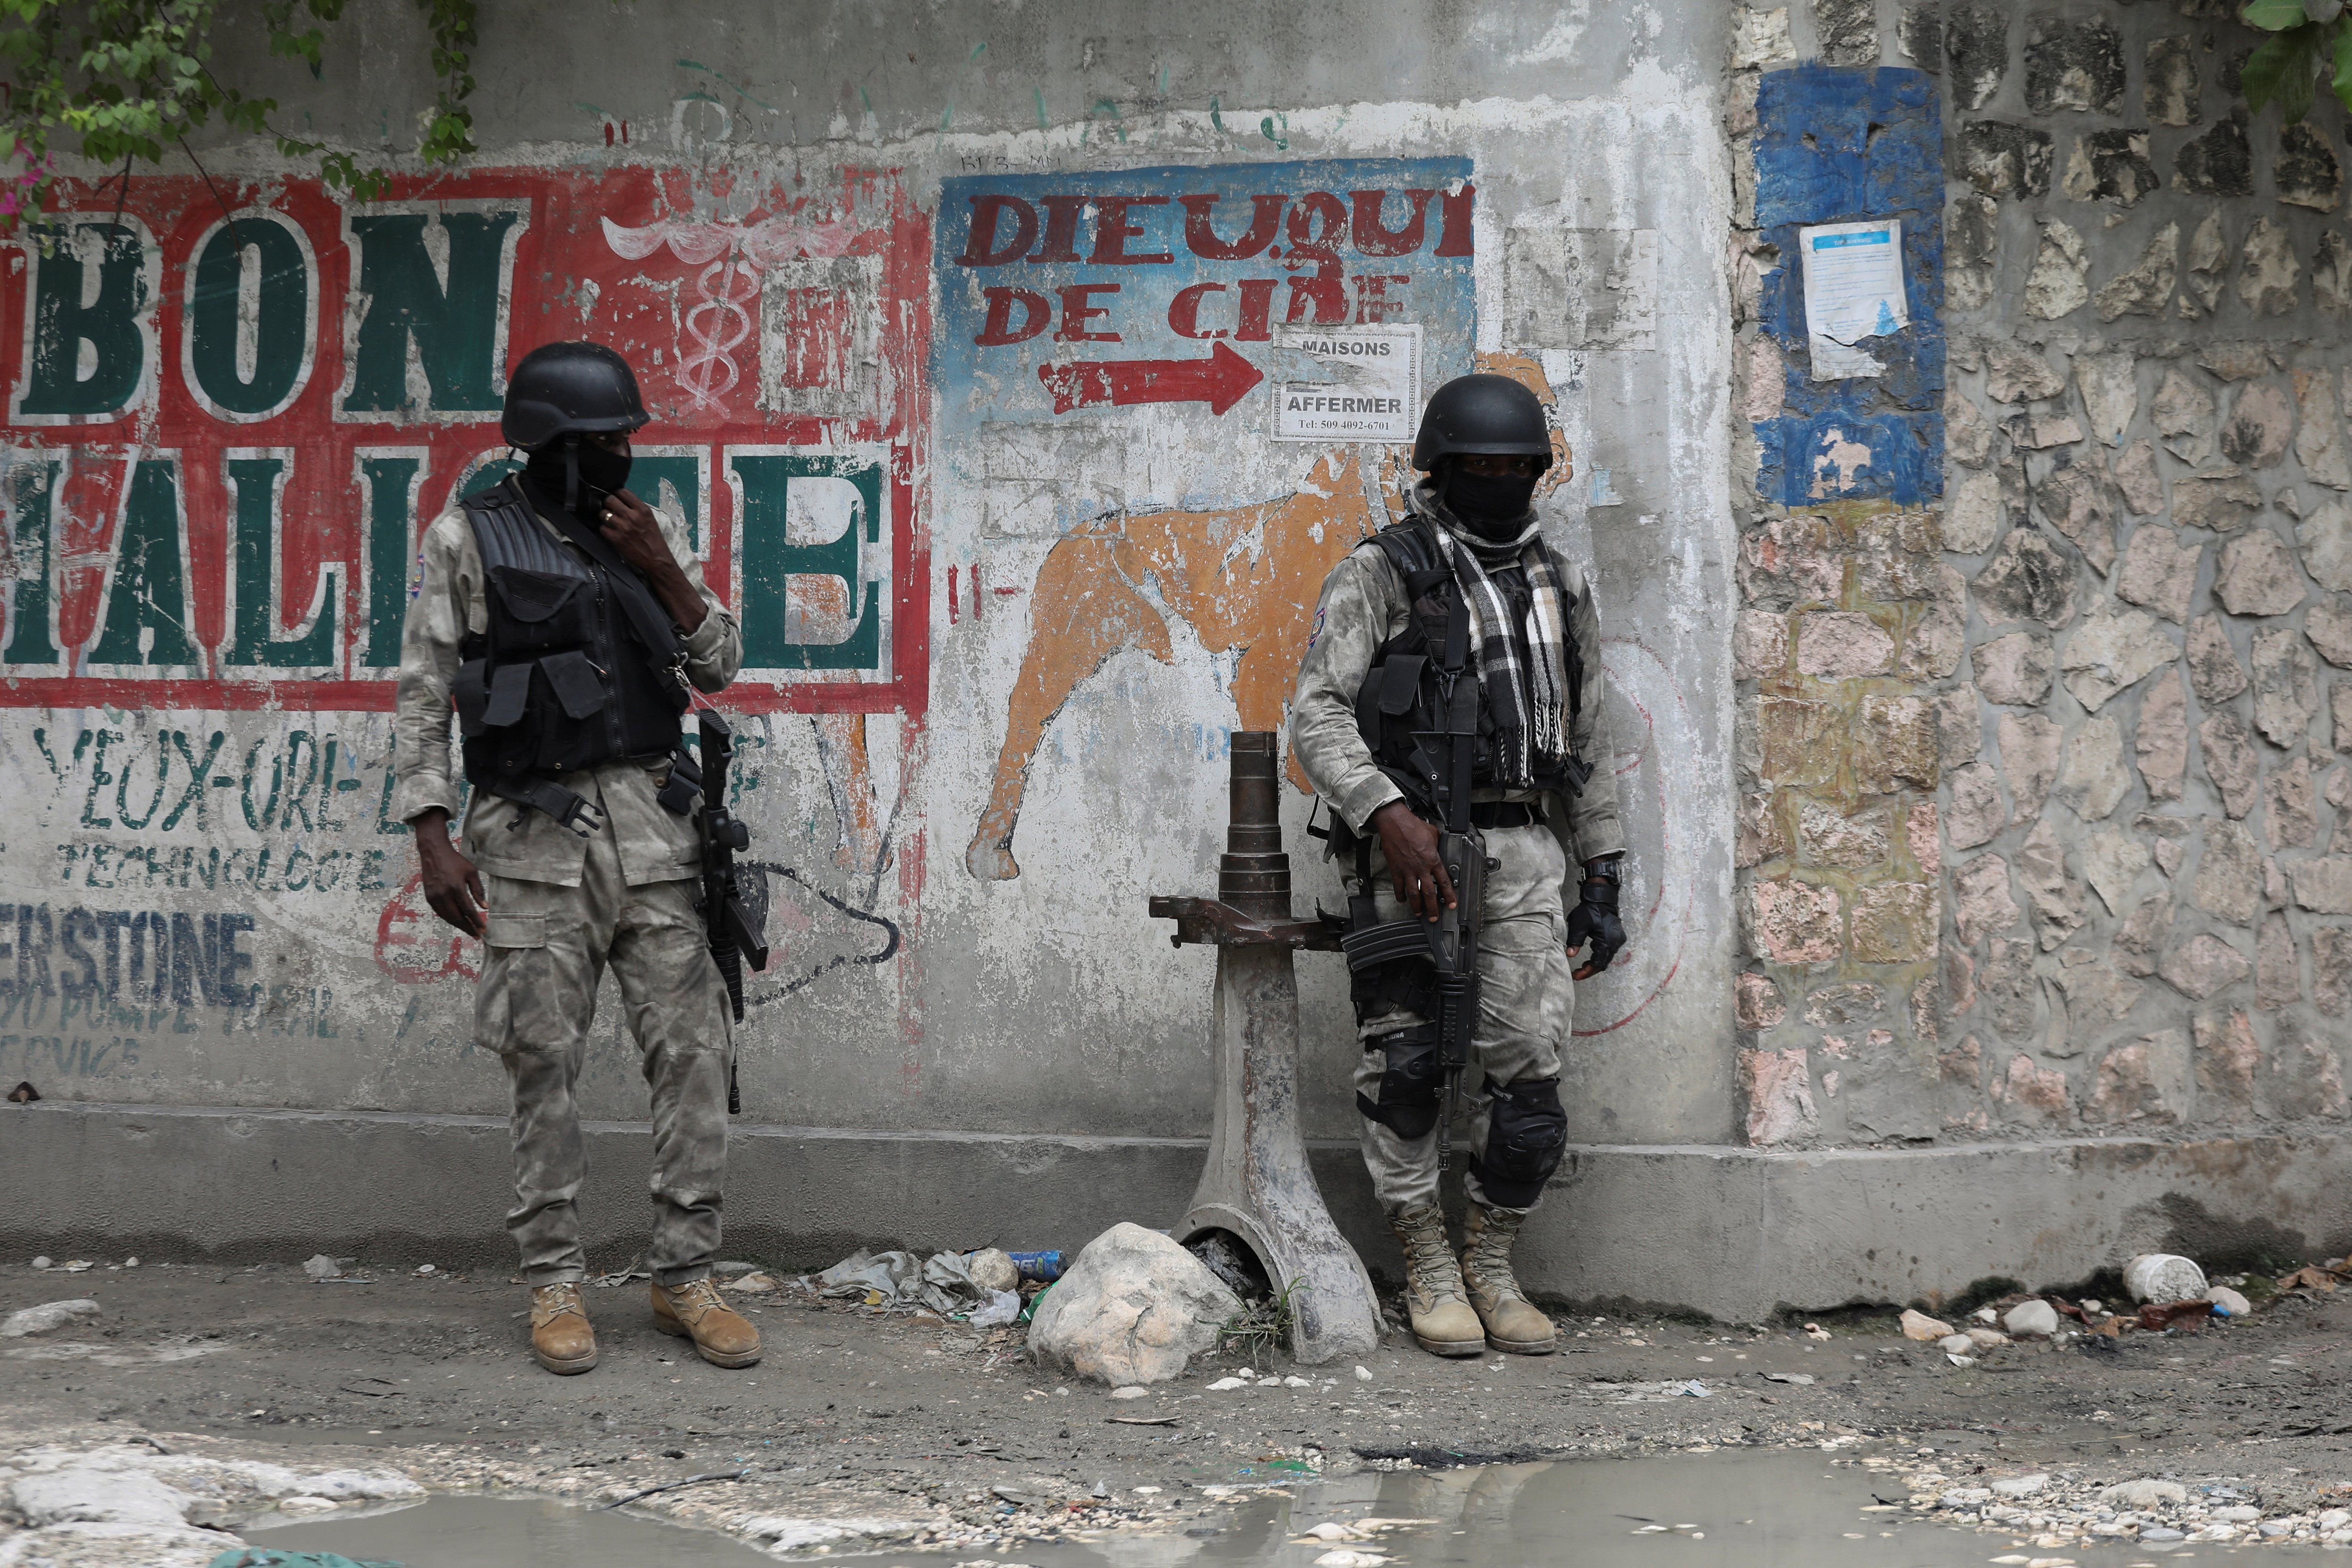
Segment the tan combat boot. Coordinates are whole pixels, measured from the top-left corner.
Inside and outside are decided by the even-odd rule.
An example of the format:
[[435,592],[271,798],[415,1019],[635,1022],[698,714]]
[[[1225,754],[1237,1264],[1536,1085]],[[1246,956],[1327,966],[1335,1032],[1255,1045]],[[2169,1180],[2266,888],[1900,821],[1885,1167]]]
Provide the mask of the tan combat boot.
[[1406,1266],[1406,1295],[1412,1330],[1421,1347],[1442,1356],[1476,1356],[1485,1349],[1485,1334],[1466,1298],[1462,1274],[1447,1239],[1444,1212],[1433,1203],[1391,1214],[1389,1221],[1402,1249]]
[[1526,1354],[1551,1354],[1556,1346],[1556,1330],[1549,1316],[1528,1301],[1516,1279],[1510,1264],[1510,1251],[1526,1213],[1486,1208],[1473,1202],[1465,1216],[1465,1245],[1461,1260],[1462,1276],[1487,1343],[1499,1351]]
[[577,1283],[566,1282],[534,1288],[531,1294],[530,1341],[534,1356],[544,1368],[560,1375],[584,1373],[598,1364],[599,1352]]
[[656,1329],[675,1336],[689,1338],[703,1360],[726,1368],[748,1367],[761,1360],[761,1345],[758,1329],[724,1303],[712,1281],[707,1278],[675,1287],[654,1284],[651,1294]]

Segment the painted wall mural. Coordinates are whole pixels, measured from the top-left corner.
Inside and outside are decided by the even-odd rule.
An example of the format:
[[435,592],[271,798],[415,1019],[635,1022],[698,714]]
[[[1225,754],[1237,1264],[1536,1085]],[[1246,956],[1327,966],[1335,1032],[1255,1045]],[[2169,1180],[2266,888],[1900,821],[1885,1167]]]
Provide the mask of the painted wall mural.
[[728,220],[697,217],[714,194],[686,173],[632,169],[601,176],[492,169],[345,209],[310,181],[214,192],[202,180],[149,179],[71,192],[66,210],[12,246],[0,327],[21,348],[7,375],[9,580],[0,656],[0,704],[20,707],[97,703],[387,710],[416,531],[446,504],[508,470],[496,423],[508,365],[537,342],[591,335],[631,357],[656,418],[638,447],[634,486],[685,516],[714,582],[746,622],[746,673],[731,699],[739,709],[922,713],[927,678],[923,552],[915,495],[928,310],[928,223],[891,177],[855,173],[828,192],[728,190]]
[[1212,655],[1234,662],[1227,687],[1244,729],[1280,728],[1324,576],[1375,528],[1400,474],[1398,453],[1361,438],[1394,441],[1418,421],[1419,388],[1469,371],[1475,340],[1472,170],[1467,159],[1331,161],[950,179],[943,186],[936,246],[942,315],[935,363],[946,432],[982,436],[1000,425],[1100,422],[1143,404],[1173,405],[1195,424],[1251,423],[1284,441],[1309,430],[1297,491],[1245,507],[1108,513],[1071,528],[1048,553],[1031,594],[1028,632],[987,808],[966,851],[967,869],[984,882],[1018,876],[1013,845],[1030,764],[1047,726],[1080,684],[1127,648],[1171,660],[1170,619],[1184,622]]
[[477,956],[423,907],[405,829],[389,818],[392,681],[419,531],[456,497],[493,482],[510,464],[497,428],[507,367],[539,341],[591,336],[632,359],[655,422],[639,438],[632,487],[683,517],[709,580],[743,617],[747,667],[726,700],[745,728],[741,787],[755,792],[780,749],[814,738],[838,814],[828,885],[786,860],[762,864],[787,960],[754,988],[763,1000],[898,950],[899,925],[876,912],[905,780],[899,755],[919,736],[929,689],[926,542],[919,515],[930,292],[929,223],[895,175],[856,171],[808,187],[706,171],[509,169],[403,186],[387,201],[345,207],[310,180],[239,185],[158,178],[68,189],[63,211],[8,246],[0,313],[7,432],[0,457],[0,761],[13,799],[0,942],[0,1063],[42,1080],[105,1079],[109,1091],[265,1103],[348,1095],[327,1065],[289,1071],[256,1043],[311,1013],[310,1038],[368,1044],[377,1071],[406,1051],[464,1050],[464,989]]
[[[722,702],[740,720],[739,807],[752,822],[780,962],[752,984],[745,1081],[807,1090],[799,1033],[819,1016],[866,1068],[895,1056],[901,1099],[978,1082],[931,994],[1033,984],[974,946],[975,899],[1017,896],[1024,805],[1044,833],[1092,828],[1031,802],[1034,765],[1068,739],[1055,725],[1125,653],[1215,684],[1129,721],[1192,731],[1213,762],[1228,726],[1280,730],[1325,575],[1395,511],[1422,397],[1442,380],[1479,368],[1522,380],[1551,410],[1559,452],[1544,489],[1567,498],[1570,384],[1528,353],[1477,351],[1475,187],[1466,157],[1377,158],[950,177],[919,201],[898,174],[860,170],[802,183],[787,168],[487,169],[348,208],[306,180],[227,186],[159,178],[73,188],[64,212],[9,246],[0,307],[7,434],[0,455],[0,790],[18,796],[0,891],[0,1061],[112,1098],[442,1109],[495,1106],[497,1074],[446,1072],[470,1048],[467,998],[478,955],[424,907],[405,828],[390,817],[392,681],[419,530],[449,503],[509,471],[496,423],[507,368],[537,342],[589,336],[631,358],[655,418],[637,444],[633,487],[683,517],[709,580],[743,620],[746,668]],[[1596,988],[1587,1033],[1620,1028],[1677,973],[1689,898],[1688,848],[1655,857],[1624,976]],[[1628,788],[1657,791],[1689,725],[1647,723],[1676,699],[1655,658],[1612,643]],[[989,476],[1011,468],[1056,490],[1058,512],[1020,537],[993,531]],[[1088,445],[1105,465],[1156,450],[1158,500],[1107,502],[1072,463]],[[619,1047],[590,1077],[604,1114],[636,1114]],[[943,813],[971,881],[928,883],[928,837]],[[845,1072],[805,1113],[872,1120],[861,1077]],[[1153,989],[1102,996],[1106,1012],[1175,1019],[1167,998]],[[929,711],[946,670],[960,695],[951,716]]]

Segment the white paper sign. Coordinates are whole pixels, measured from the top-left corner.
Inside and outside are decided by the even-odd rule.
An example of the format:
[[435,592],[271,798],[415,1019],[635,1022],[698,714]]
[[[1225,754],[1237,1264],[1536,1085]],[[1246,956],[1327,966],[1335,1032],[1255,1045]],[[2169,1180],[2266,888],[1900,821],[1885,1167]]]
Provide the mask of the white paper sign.
[[1852,345],[1906,328],[1909,324],[1901,264],[1902,253],[1899,220],[1885,220],[1801,228],[1799,235],[1803,268],[1803,289],[1811,361],[1811,380],[1821,381],[1875,376],[1885,368],[1879,361]]
[[1416,324],[1284,330],[1276,335],[1278,348],[1307,355],[1332,367],[1330,381],[1283,383],[1275,388],[1273,438],[1285,441],[1402,443],[1413,440],[1421,409],[1419,364],[1422,328]]

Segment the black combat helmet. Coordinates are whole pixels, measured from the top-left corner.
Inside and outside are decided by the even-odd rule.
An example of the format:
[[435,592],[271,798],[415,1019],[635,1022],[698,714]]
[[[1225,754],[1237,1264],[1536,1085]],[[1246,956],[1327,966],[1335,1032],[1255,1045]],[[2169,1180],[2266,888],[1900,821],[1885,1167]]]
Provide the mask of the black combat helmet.
[[1426,404],[1412,453],[1412,467],[1425,471],[1433,469],[1440,459],[1452,455],[1524,455],[1537,457],[1538,475],[1551,465],[1552,445],[1541,404],[1533,392],[1517,382],[1499,374],[1479,373],[1457,377],[1436,389]]
[[592,342],[567,341],[545,344],[527,353],[511,373],[501,421],[501,435],[510,445],[529,451],[567,434],[598,434],[633,431],[650,422],[627,361],[611,348]]

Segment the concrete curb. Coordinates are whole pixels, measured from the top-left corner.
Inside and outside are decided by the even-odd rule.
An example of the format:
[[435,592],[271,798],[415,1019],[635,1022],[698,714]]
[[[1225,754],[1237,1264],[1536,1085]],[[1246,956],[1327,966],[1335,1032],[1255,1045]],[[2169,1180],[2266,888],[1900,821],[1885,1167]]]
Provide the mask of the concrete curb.
[[[1747,1322],[1780,1308],[1946,1300],[1989,1276],[2040,1286],[2078,1281],[2141,1250],[2179,1250],[2216,1267],[2260,1257],[2318,1257],[2352,1240],[2352,1186],[2338,1179],[2350,1150],[2343,1134],[2210,1138],[2184,1143],[2093,1138],[1906,1149],[1791,1153],[1705,1145],[1577,1145],[1529,1226],[1521,1256],[1523,1281],[1545,1299],[1671,1306]],[[501,1221],[510,1181],[502,1117],[45,1102],[0,1113],[0,1166],[12,1174],[0,1252],[283,1262],[321,1249],[390,1263],[499,1266],[511,1261]],[[732,1130],[727,1249],[796,1268],[825,1265],[858,1247],[1076,1247],[1118,1219],[1171,1225],[1183,1210],[1207,1151],[1204,1139],[824,1129],[738,1124]],[[651,1155],[643,1124],[587,1123],[591,1178],[582,1202],[583,1230],[599,1265],[624,1263],[641,1246],[645,1212],[632,1195]],[[1340,1227],[1376,1276],[1393,1281],[1397,1260],[1351,1143],[1310,1145],[1315,1174]]]

